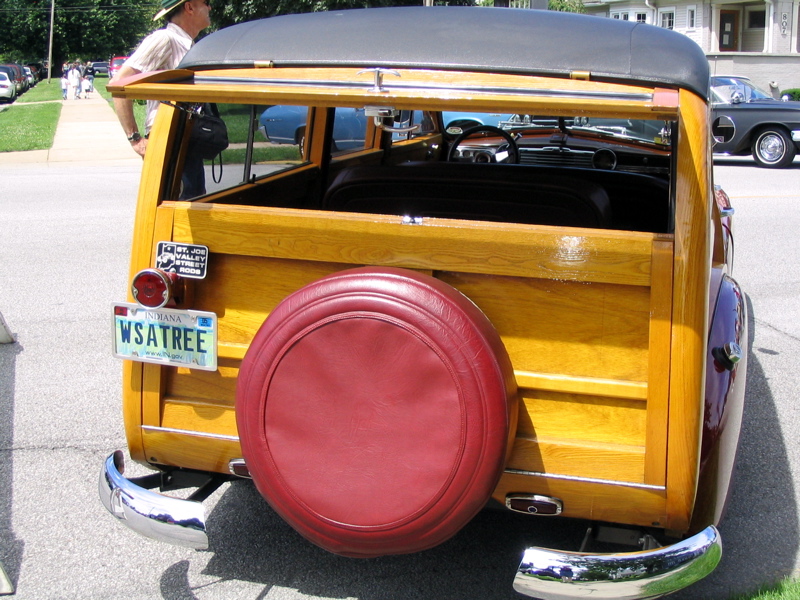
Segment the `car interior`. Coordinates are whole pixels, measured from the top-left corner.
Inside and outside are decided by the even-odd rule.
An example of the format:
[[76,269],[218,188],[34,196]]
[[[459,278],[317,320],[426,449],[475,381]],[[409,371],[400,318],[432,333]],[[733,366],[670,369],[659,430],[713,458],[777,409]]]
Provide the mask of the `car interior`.
[[[275,143],[269,140],[270,121],[258,128],[258,117],[269,107],[219,104],[218,109],[233,137],[231,147],[206,166],[207,194],[191,200],[196,202],[264,206],[399,216],[413,224],[432,218],[670,233],[673,229],[670,187],[673,168],[673,122],[609,118],[565,117],[395,110],[367,119],[363,140],[348,132],[347,143],[338,144],[335,112],[349,109],[304,107],[290,114],[308,113],[308,118],[297,121],[298,132],[288,138],[297,143]],[[305,129],[322,111],[334,125],[321,143],[306,136]]]

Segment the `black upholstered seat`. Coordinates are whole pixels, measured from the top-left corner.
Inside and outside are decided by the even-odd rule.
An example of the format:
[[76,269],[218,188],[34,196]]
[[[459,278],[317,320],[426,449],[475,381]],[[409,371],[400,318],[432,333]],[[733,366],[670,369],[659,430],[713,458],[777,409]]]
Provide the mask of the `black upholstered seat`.
[[408,163],[395,166],[361,166],[346,169],[339,173],[327,191],[323,203],[324,209],[351,212],[449,218],[563,226],[605,228],[612,227],[611,206],[607,195],[601,186],[595,183],[566,176],[535,172],[522,166],[455,163]]

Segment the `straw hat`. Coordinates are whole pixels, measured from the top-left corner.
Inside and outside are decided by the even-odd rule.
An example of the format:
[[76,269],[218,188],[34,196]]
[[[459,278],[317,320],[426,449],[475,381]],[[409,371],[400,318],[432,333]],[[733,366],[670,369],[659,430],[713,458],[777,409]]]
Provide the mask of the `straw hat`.
[[153,20],[157,20],[165,16],[179,6],[188,0],[161,0],[161,4],[162,8],[155,16]]

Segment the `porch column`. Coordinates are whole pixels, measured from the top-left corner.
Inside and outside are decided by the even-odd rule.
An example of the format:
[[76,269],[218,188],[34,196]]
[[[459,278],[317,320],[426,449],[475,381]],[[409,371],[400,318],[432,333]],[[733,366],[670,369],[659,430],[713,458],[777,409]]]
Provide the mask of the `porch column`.
[[766,54],[772,53],[773,47],[773,35],[775,26],[774,22],[775,18],[775,9],[774,0],[765,0],[766,8],[766,19],[764,37],[764,45],[763,52]]
[[712,53],[720,53],[720,48],[719,30],[720,26],[720,12],[719,3],[710,2],[711,14],[709,48]]

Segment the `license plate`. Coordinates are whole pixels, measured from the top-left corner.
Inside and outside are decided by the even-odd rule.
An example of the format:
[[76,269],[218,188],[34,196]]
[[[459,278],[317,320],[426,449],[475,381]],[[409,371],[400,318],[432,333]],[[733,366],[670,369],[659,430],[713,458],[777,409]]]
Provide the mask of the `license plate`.
[[127,304],[119,303],[114,305],[113,311],[114,331],[113,354],[120,358],[169,366],[177,366],[203,370],[217,370],[217,317],[215,313],[189,310],[162,309],[145,309],[135,304]]

